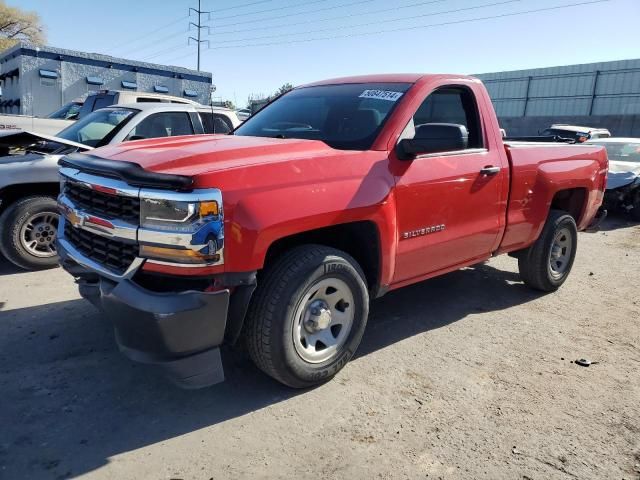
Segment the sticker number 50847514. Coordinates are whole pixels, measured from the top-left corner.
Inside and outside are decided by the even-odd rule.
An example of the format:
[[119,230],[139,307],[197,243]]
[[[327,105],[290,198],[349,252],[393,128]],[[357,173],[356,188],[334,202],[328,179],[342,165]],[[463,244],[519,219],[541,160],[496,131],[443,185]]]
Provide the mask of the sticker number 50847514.
[[385,100],[394,102],[398,100],[402,96],[402,92],[389,91],[385,90],[365,90],[358,96],[361,98],[367,98]]

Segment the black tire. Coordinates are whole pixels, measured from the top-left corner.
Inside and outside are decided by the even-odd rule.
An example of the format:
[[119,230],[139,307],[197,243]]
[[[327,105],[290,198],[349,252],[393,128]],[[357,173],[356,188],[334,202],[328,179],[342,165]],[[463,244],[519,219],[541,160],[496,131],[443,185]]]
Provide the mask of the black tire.
[[[46,196],[32,196],[21,199],[10,205],[6,209],[0,216],[0,252],[12,263],[25,270],[34,270],[54,267],[58,265],[58,256],[54,254],[50,256],[39,256],[30,252],[22,238],[23,234],[22,229],[26,222],[35,215],[50,213],[57,217],[58,208],[54,198]],[[54,242],[56,237],[48,236]],[[46,254],[43,250],[42,255]]]
[[[575,221],[571,215],[566,212],[558,210],[551,210],[540,236],[532,246],[520,252],[518,256],[518,263],[520,275],[525,284],[534,289],[549,292],[556,291],[566,280],[571,270],[574,261],[577,248],[577,229]],[[558,234],[567,236],[566,242],[570,247],[570,251],[566,253],[566,260],[562,263],[563,267],[561,272],[554,270],[552,263],[552,250]],[[560,248],[560,253],[565,252],[564,248]]]
[[[335,249],[317,245],[304,245],[293,249],[282,256],[260,278],[258,287],[252,299],[247,315],[244,334],[248,353],[258,368],[283,384],[295,388],[305,388],[328,381],[347,364],[358,347],[365,329],[368,315],[369,299],[365,276],[356,261],[344,252]],[[298,312],[305,307],[304,302],[319,282],[329,282],[337,280],[348,288],[353,300],[353,319],[349,330],[345,330],[344,343],[340,346],[336,345],[334,356],[318,363],[307,362],[298,352],[294,333],[300,324]]]

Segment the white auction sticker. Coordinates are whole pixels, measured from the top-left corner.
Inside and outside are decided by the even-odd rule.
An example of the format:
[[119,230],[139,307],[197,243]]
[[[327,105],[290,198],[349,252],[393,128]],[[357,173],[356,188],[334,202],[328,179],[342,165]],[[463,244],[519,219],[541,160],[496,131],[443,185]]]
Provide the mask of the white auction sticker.
[[361,98],[367,98],[385,100],[394,102],[398,100],[403,94],[402,92],[389,91],[383,90],[365,90],[358,96]]

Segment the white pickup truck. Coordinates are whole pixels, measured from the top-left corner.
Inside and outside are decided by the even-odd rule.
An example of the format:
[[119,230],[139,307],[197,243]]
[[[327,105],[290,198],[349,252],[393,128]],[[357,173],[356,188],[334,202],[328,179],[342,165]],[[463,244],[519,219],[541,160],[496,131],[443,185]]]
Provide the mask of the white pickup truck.
[[103,90],[95,92],[90,92],[84,100],[78,99],[68,103],[45,118],[41,118],[27,115],[0,114],[0,131],[19,129],[47,135],[55,135],[75,121],[84,117],[95,110],[109,106],[130,103],[140,103],[144,102],[155,103],[169,103],[188,104],[196,106],[202,106],[193,100],[162,94],[131,91]]
[[131,103],[96,110],[63,130],[56,137],[19,130],[0,132],[0,252],[15,265],[25,269],[45,268],[57,265],[55,241],[58,219],[56,199],[59,188],[57,161],[64,155],[77,151],[85,151],[115,143],[161,137],[202,134],[227,134],[241,124],[234,111],[224,108],[172,103]]

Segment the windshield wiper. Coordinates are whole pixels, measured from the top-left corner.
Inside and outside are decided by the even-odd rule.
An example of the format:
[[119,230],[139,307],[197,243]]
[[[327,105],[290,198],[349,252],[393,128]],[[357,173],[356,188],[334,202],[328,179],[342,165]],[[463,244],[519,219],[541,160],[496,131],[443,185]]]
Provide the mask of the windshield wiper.
[[285,139],[286,138],[284,134],[278,134],[272,137],[273,138]]

